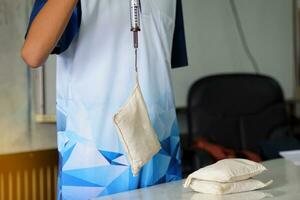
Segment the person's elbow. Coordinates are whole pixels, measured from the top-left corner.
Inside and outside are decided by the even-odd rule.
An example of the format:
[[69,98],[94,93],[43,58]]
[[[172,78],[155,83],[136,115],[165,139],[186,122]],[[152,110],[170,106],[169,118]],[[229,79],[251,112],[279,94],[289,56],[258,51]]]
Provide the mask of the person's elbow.
[[25,44],[21,50],[21,56],[25,63],[31,68],[37,68],[43,65],[45,61],[45,59],[39,52],[35,51],[32,50],[32,48],[28,48]]

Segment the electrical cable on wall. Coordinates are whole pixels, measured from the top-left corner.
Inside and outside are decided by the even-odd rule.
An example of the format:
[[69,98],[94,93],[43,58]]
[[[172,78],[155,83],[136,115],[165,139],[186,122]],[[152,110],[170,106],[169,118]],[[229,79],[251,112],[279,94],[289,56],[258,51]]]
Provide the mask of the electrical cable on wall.
[[237,8],[235,1],[236,0],[229,0],[232,11],[237,28],[242,44],[243,47],[247,56],[252,64],[253,67],[256,73],[259,74],[260,72],[260,70],[258,64],[249,47],[248,43],[246,39],[244,30],[243,29],[241,21]]

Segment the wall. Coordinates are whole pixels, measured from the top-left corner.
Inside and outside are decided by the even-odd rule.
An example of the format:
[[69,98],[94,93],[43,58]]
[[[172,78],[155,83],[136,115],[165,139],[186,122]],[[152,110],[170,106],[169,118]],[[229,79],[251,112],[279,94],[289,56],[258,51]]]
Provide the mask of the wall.
[[19,53],[24,39],[25,27],[27,23],[28,14],[32,4],[31,0],[14,1],[10,0],[0,0],[0,154],[24,151],[30,151],[36,149],[42,149],[51,148],[56,146],[56,142],[55,125],[44,125],[31,123],[31,117],[29,99],[30,99],[29,82],[29,73],[28,69],[21,59]]
[[[242,47],[241,43],[230,7],[229,0],[183,0],[183,5],[190,67],[189,68],[177,69],[172,72],[177,106],[186,106],[186,97],[188,89],[193,82],[201,77],[212,74],[226,72],[254,72],[253,68]],[[293,40],[292,0],[235,0],[237,7],[249,46],[254,55],[263,74],[271,75],[279,81],[285,92],[286,98],[290,98],[294,96],[294,73]]]
[[0,120],[0,128],[1,126],[0,134],[0,152],[7,152],[13,150],[19,151],[24,150],[29,146],[28,121],[28,99],[26,69],[21,61],[18,57],[21,41],[23,37],[23,30],[26,14],[25,16],[26,3],[22,1],[22,2],[7,0],[0,0]]

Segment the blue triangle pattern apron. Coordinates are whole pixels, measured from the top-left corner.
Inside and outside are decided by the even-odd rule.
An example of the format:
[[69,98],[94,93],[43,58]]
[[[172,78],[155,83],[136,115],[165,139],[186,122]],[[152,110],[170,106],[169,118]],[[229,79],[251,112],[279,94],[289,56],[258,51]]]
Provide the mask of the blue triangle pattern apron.
[[57,56],[57,91],[58,147],[60,158],[58,184],[58,199],[70,199],[75,200],[88,199],[181,179],[181,169],[179,135],[170,75],[171,63],[171,53],[174,28],[176,5],[176,0],[141,0],[142,9],[139,54],[139,77],[141,87],[152,123],[158,135],[162,148],[158,154],[154,156],[152,160],[144,166],[138,176],[134,177],[131,172],[130,166],[118,137],[117,131],[113,123],[113,116],[126,101],[131,94],[135,85],[134,60],[132,44],[132,35],[130,31],[129,4],[128,0],[82,0],[82,21],[80,31],[67,51]]

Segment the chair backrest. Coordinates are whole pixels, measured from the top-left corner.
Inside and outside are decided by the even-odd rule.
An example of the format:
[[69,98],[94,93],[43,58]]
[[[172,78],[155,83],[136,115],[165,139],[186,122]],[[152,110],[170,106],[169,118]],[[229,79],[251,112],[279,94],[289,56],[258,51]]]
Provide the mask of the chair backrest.
[[225,74],[221,75],[215,75],[200,79],[193,84],[189,92],[188,99],[188,118],[189,134],[190,142],[196,136],[200,136],[205,138],[212,142],[239,150],[244,149],[255,150],[258,142],[269,137],[277,128],[287,126],[288,122],[282,89],[278,83],[272,78],[267,76],[252,74]]

